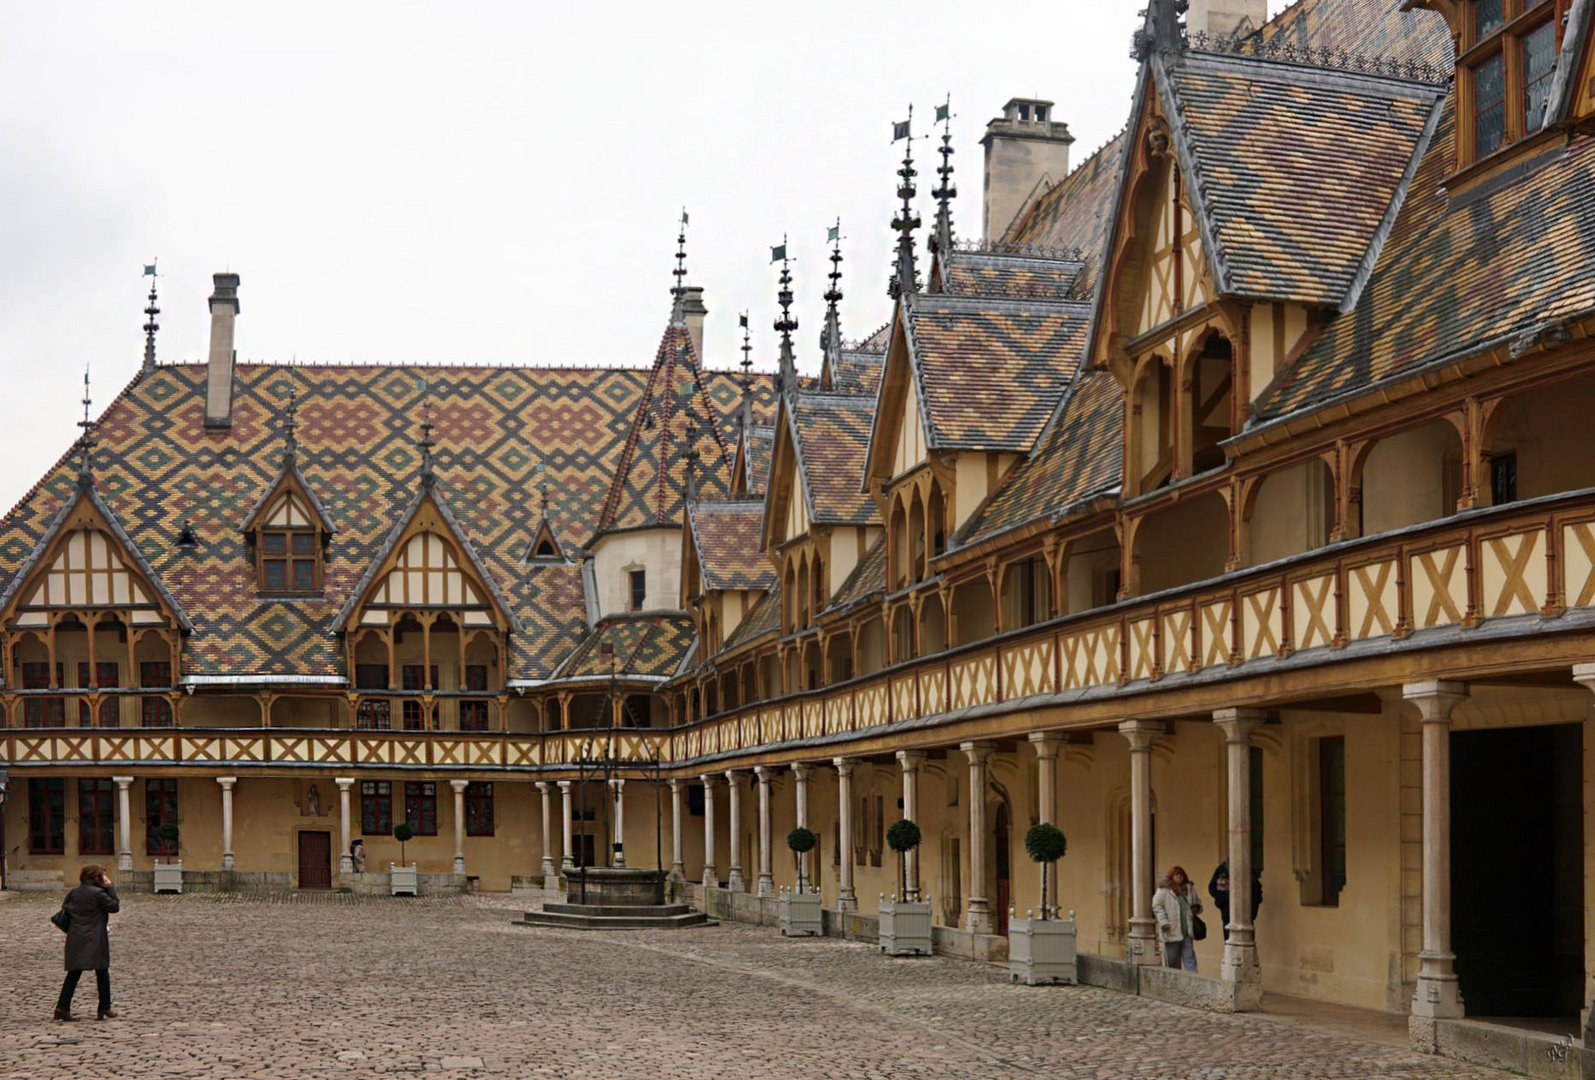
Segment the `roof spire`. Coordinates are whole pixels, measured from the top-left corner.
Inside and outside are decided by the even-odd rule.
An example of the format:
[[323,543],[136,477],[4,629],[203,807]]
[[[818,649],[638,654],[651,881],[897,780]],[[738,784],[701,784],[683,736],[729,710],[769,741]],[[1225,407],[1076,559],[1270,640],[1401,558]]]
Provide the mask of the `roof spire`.
[[436,445],[432,437],[434,426],[432,422],[431,403],[429,397],[424,396],[427,390],[426,382],[422,380],[419,385],[423,395],[422,405],[421,438],[417,444],[421,452],[421,481],[423,486],[430,487],[434,482],[432,450]]
[[940,179],[938,186],[932,193],[937,201],[937,210],[934,231],[929,241],[931,252],[945,255],[952,250],[953,234],[950,204],[957,194],[956,184],[952,180],[954,170],[951,161],[954,152],[951,146],[950,123],[950,93],[946,103],[936,108],[935,119],[943,123],[942,144],[938,152],[943,160],[936,171]]
[[686,444],[683,456],[685,460],[685,497],[688,502],[696,501],[698,496],[698,468],[701,456],[698,450],[698,444],[701,433],[699,428],[696,410],[689,398],[687,409],[685,436]]
[[285,412],[284,435],[284,466],[291,466],[296,457],[297,449],[296,435],[297,425],[297,389],[290,384],[287,404]]
[[840,252],[840,218],[828,231],[828,240],[833,247],[829,258],[832,268],[828,275],[830,286],[823,296],[827,304],[826,320],[821,337],[821,348],[828,355],[841,348],[841,339],[838,304],[844,297],[840,286],[843,257]]
[[148,374],[156,368],[156,333],[159,328],[156,318],[161,310],[157,307],[156,272],[156,263],[144,264],[144,275],[151,278],[147,307],[143,310],[147,318],[143,327],[146,337],[144,356],[141,373]]
[[1144,25],[1132,37],[1131,59],[1145,61],[1155,52],[1177,52],[1186,48],[1185,29],[1181,19],[1188,7],[1188,0],[1149,0],[1144,12]]
[[771,262],[781,262],[781,272],[779,278],[778,302],[781,308],[781,312],[773,327],[781,336],[777,390],[786,393],[796,393],[797,381],[791,335],[798,327],[798,320],[790,314],[790,309],[793,298],[787,241],[784,235],[782,244],[771,249]]
[[922,222],[914,212],[912,202],[917,192],[913,179],[917,174],[912,161],[912,105],[910,105],[908,119],[894,124],[893,141],[905,140],[905,156],[898,172],[900,181],[897,193],[902,201],[902,207],[898,215],[893,219],[892,226],[899,234],[896,266],[888,290],[890,296],[895,299],[918,290],[917,272],[914,253],[913,232]]
[[84,373],[83,410],[83,419],[79,423],[81,434],[79,441],[80,461],[78,482],[80,487],[86,488],[92,485],[92,472],[94,443],[92,437],[92,423],[90,419],[90,408],[91,402],[89,369],[86,364]]
[[686,267],[685,233],[689,220],[689,214],[684,207],[681,212],[677,242],[676,267],[672,272],[675,282],[671,291],[672,299],[672,323],[684,323],[684,310]]

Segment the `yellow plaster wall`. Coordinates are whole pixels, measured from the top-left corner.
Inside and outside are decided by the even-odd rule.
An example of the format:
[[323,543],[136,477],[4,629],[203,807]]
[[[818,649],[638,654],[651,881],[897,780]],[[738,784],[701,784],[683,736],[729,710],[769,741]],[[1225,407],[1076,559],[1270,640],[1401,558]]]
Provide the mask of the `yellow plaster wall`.
[[1460,440],[1455,428],[1446,421],[1437,421],[1415,429],[1399,432],[1380,441],[1369,452],[1363,468],[1361,487],[1363,535],[1369,535],[1447,516],[1455,510],[1457,473],[1460,463]]
[[1222,573],[1228,553],[1228,509],[1222,498],[1214,493],[1177,503],[1169,509],[1153,515],[1138,528],[1136,543],[1140,570],[1140,594],[1144,595],[1216,576]]
[[679,604],[681,557],[681,534],[678,528],[638,530],[608,535],[597,540],[592,549],[598,604],[602,616],[630,611],[628,570],[639,569],[646,570],[646,594],[643,607],[646,611],[675,609]]
[[[1595,486],[1595,429],[1588,421],[1595,409],[1595,378],[1582,377],[1527,392],[1505,403],[1488,449],[1489,453],[1515,452],[1517,457],[1517,495],[1524,499]],[[1480,481],[1480,504],[1489,504],[1491,493],[1488,472]]]
[[1258,565],[1315,549],[1326,544],[1332,521],[1332,489],[1327,467],[1315,458],[1272,474],[1263,480],[1255,498],[1248,527],[1251,565]]

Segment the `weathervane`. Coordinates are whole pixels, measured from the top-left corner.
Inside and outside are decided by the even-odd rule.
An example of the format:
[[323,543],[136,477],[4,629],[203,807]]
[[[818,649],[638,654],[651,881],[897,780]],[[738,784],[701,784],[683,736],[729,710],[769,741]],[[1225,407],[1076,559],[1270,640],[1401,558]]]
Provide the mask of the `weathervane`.
[[935,120],[943,124],[942,145],[938,151],[943,161],[937,170],[940,181],[933,193],[938,205],[934,232],[929,241],[931,252],[945,255],[951,251],[953,239],[950,203],[957,194],[956,186],[951,179],[954,171],[951,161],[954,151],[951,145],[950,122],[952,118],[949,93],[946,103],[936,107]]
[[[417,445],[421,451],[421,478],[424,485],[429,485],[434,481],[432,451],[436,444],[432,438],[434,427],[432,421],[432,407],[429,397],[423,397],[422,404],[421,439]],[[423,380],[421,387],[424,395],[427,386]]]
[[144,264],[144,276],[151,278],[147,307],[143,310],[147,317],[143,329],[146,335],[146,339],[142,373],[147,375],[156,368],[156,333],[159,328],[156,318],[160,312],[157,303],[156,281],[157,277],[156,263]]
[[89,368],[85,364],[83,399],[83,419],[79,423],[81,434],[79,442],[80,452],[79,484],[86,487],[92,484],[92,455],[94,444],[91,434],[90,405],[91,405]]
[[826,320],[821,337],[821,348],[827,353],[840,349],[841,342],[838,305],[843,296],[840,285],[843,257],[840,252],[840,218],[829,228],[827,238],[832,247],[829,259],[833,267],[828,275],[830,286],[823,296],[827,304]]
[[893,124],[893,141],[905,141],[905,156],[898,172],[900,182],[897,193],[902,201],[902,208],[892,222],[892,226],[899,234],[896,266],[887,291],[894,300],[918,290],[918,283],[913,244],[913,231],[922,223],[913,210],[912,201],[917,192],[913,179],[917,174],[912,162],[912,105],[910,105],[908,119]]
[[781,336],[777,389],[786,392],[796,392],[795,364],[791,336],[798,327],[798,321],[790,312],[793,295],[791,288],[790,259],[788,253],[787,240],[784,235],[782,244],[771,248],[771,262],[781,262],[781,272],[779,278],[778,302],[782,310],[773,327]]
[[680,218],[677,241],[676,266],[672,273],[675,283],[671,291],[673,299],[672,308],[672,322],[681,322],[684,318],[684,308],[686,269],[685,231],[690,219],[688,213],[683,206]]

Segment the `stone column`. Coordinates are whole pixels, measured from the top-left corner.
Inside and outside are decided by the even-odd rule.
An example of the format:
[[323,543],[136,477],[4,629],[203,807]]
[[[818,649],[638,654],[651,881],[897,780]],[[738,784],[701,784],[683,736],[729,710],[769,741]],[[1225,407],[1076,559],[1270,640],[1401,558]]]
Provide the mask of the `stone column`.
[[551,797],[553,786],[550,782],[533,782],[541,797],[542,825],[542,849],[541,870],[545,889],[556,887],[557,877],[552,850],[552,801]]
[[1450,838],[1450,722],[1452,709],[1469,695],[1465,683],[1430,680],[1403,685],[1403,698],[1418,707],[1422,718],[1423,946],[1409,1024],[1415,1041],[1432,1050],[1434,1020],[1461,1017],[1464,1011],[1454,968],[1455,954],[1451,951]]
[[353,874],[353,861],[350,853],[351,839],[351,789],[355,782],[354,778],[336,778],[335,783],[339,789],[340,809],[340,836],[341,850],[339,858],[339,876]]
[[216,781],[221,789],[222,833],[221,870],[231,871],[236,867],[233,849],[233,789],[237,782],[237,777],[217,777]]
[[111,777],[117,786],[118,804],[118,871],[131,871],[133,866],[131,846],[131,812],[130,787],[133,782],[133,776]]
[[670,871],[671,877],[677,880],[684,880],[683,844],[683,815],[682,794],[683,782],[679,779],[672,779],[668,781],[671,792],[673,856]]
[[991,934],[995,928],[988,900],[984,895],[987,865],[987,846],[985,800],[989,756],[994,748],[990,742],[963,742],[959,749],[967,755],[969,763],[969,841],[970,879],[966,929],[976,934]]
[[766,766],[758,766],[754,770],[758,785],[759,839],[759,866],[757,896],[768,897],[775,895],[773,879],[771,844],[772,840],[770,796],[770,783],[773,770]]
[[1151,912],[1153,885],[1151,818],[1151,746],[1153,737],[1166,731],[1164,725],[1159,721],[1131,720],[1119,724],[1119,730],[1130,743],[1131,773],[1131,817],[1132,881],[1131,914],[1128,937],[1131,962],[1156,967],[1162,963],[1155,921]]
[[561,793],[562,805],[562,848],[561,871],[574,869],[572,816],[573,812],[572,781],[556,781]]
[[[794,778],[795,800],[795,814],[796,826],[809,828],[808,799],[808,782],[812,766],[802,762],[791,765]],[[811,853],[803,853],[799,858],[799,866],[802,879],[813,889],[813,881],[809,861]]]
[[714,817],[714,782],[712,774],[704,774],[701,778],[704,788],[704,827],[705,831],[703,884],[704,888],[717,888],[719,883],[715,865],[714,842],[715,838]]
[[[926,757],[923,751],[897,751],[896,756],[902,771],[903,817],[919,825],[917,803],[919,771]],[[920,897],[920,885],[919,848],[907,853],[906,866],[906,894],[904,899],[918,901]]]
[[850,759],[839,757],[832,760],[838,776],[838,816],[840,836],[839,863],[840,867],[838,911],[850,911],[858,909],[854,885],[851,777],[855,763]]
[[1213,718],[1225,735],[1228,800],[1228,863],[1230,890],[1230,917],[1222,967],[1222,977],[1235,985],[1236,1009],[1256,1010],[1260,1007],[1261,979],[1252,920],[1252,896],[1253,888],[1250,751],[1252,732],[1266,717],[1261,709],[1227,708],[1215,711]]
[[[1038,815],[1040,823],[1057,824],[1056,790],[1058,757],[1063,743],[1062,735],[1055,732],[1031,733],[1029,740],[1035,751],[1037,758]],[[1057,862],[1045,867],[1048,904],[1060,908],[1058,891]]]
[[613,865],[617,867],[625,867],[623,820],[623,793],[625,782],[624,778],[616,778],[611,781],[612,788],[611,795],[613,806]]
[[457,875],[465,874],[464,842],[465,832],[465,794],[468,784],[467,780],[450,780],[450,785],[454,794],[454,841],[455,851],[453,861],[452,872]]
[[729,825],[729,873],[727,886],[730,891],[737,892],[745,891],[745,884],[740,863],[741,812],[740,778],[744,772],[737,770],[728,770],[725,774],[728,785]]
[[[1586,1047],[1595,1047],[1595,968],[1586,962],[1586,980],[1583,1039]],[[1582,723],[1584,744],[1582,765],[1586,785],[1595,774],[1595,717]],[[1572,678],[1587,690],[1595,692],[1595,663],[1573,664]],[[1595,936],[1595,910],[1586,905],[1585,922],[1586,940]],[[1586,799],[1585,826],[1586,839],[1592,835],[1590,803]]]

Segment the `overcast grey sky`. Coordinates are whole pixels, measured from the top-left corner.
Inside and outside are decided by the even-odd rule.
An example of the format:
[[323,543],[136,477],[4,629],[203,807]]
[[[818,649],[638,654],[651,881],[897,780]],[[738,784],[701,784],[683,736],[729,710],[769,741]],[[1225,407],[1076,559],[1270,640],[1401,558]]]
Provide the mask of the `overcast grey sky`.
[[[72,442],[84,363],[92,368],[96,414],[135,373],[142,358],[143,263],[159,257],[163,361],[204,359],[210,274],[226,268],[241,273],[240,360],[647,366],[667,316],[677,215],[689,208],[689,279],[707,290],[706,362],[724,369],[740,359],[736,313],[751,308],[757,362],[771,367],[775,284],[767,249],[787,233],[795,259],[800,368],[817,371],[825,230],[840,215],[845,239],[844,334],[858,338],[884,322],[897,148],[889,128],[914,103],[916,123],[951,93],[959,187],[954,223],[962,236],[978,235],[982,129],[1011,95],[1050,97],[1075,136],[1074,161],[1086,157],[1125,123],[1134,70],[1127,51],[1143,0],[891,4],[850,2],[665,4],[88,2],[0,1],[0,375],[9,388],[0,508],[8,508]],[[934,159],[920,150],[922,213],[928,223]]]

